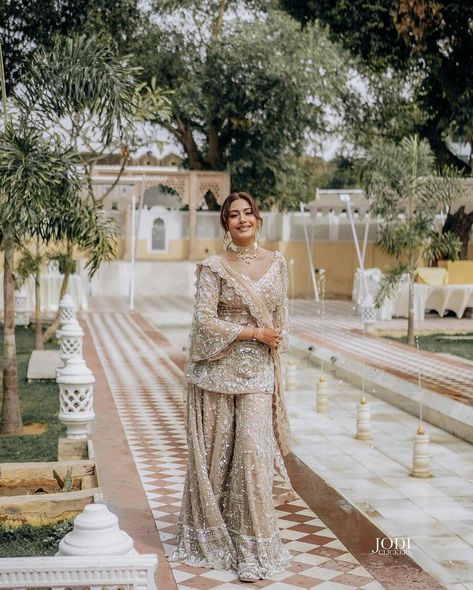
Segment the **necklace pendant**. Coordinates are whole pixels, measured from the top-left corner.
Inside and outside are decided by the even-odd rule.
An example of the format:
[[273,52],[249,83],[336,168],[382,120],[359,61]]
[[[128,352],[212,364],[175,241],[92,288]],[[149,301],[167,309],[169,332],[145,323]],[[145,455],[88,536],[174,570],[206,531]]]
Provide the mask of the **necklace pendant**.
[[245,253],[237,253],[236,257],[242,260],[246,263],[249,264],[255,259],[256,255],[257,254]]
[[256,257],[256,252],[257,246],[256,242],[251,246],[240,246],[231,244],[230,248],[234,251],[237,258],[243,261],[247,264],[250,264]]

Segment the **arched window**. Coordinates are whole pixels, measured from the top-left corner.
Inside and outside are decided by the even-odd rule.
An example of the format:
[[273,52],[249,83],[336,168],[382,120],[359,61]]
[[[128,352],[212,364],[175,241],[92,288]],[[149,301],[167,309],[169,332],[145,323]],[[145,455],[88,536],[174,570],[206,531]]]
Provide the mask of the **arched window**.
[[152,250],[165,250],[165,227],[164,222],[162,218],[158,218],[154,220],[152,230]]

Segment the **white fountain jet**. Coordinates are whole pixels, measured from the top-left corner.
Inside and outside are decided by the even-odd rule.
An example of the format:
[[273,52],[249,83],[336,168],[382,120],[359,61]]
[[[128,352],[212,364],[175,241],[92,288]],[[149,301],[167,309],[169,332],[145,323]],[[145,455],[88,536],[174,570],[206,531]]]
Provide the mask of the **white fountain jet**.
[[359,242],[355,226],[354,218],[351,206],[351,198],[349,194],[345,193],[340,193],[340,200],[345,203],[346,203],[349,220],[351,228],[356,251],[359,267],[361,272],[363,289],[363,302],[361,308],[361,314],[364,328],[366,332],[372,331],[375,324],[375,311],[373,299],[369,292],[364,263],[364,255],[362,256]]
[[[312,245],[309,240],[306,219],[304,218],[303,226],[306,245],[309,264],[310,274],[312,282],[314,293],[315,302],[319,304],[319,293],[316,279],[312,253]],[[301,213],[305,213],[304,207],[304,203],[300,201],[300,207]]]

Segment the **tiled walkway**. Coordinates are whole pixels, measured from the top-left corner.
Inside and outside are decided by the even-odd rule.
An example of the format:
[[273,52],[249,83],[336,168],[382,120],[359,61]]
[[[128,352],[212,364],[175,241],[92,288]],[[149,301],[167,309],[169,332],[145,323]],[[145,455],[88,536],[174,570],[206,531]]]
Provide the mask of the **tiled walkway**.
[[[289,304],[292,330],[292,334],[313,344],[322,344],[394,374],[412,382],[417,382],[419,375],[425,387],[453,397],[470,405],[473,403],[473,364],[459,360],[443,359],[436,355],[406,347],[385,339],[363,336],[360,318],[354,313],[352,303],[348,301],[326,301],[323,307],[308,300],[292,300]],[[173,327],[186,327],[190,325],[193,303],[191,298],[181,295],[176,296],[144,297],[138,299],[136,308],[155,325]],[[439,318],[436,314],[428,314],[425,320],[417,323],[416,330],[420,333],[430,332],[473,333],[473,319],[458,319],[454,317]],[[407,330],[407,319],[394,319],[390,321],[381,321],[376,323],[376,330],[400,333]],[[125,311],[124,301],[113,298],[105,298],[92,303],[95,309]],[[181,345],[185,346],[188,338],[178,335],[181,339]]]
[[[94,314],[90,315],[88,323],[108,380],[160,534],[163,544],[172,544],[178,516],[186,462],[186,452],[182,405],[181,401],[184,389],[182,374],[157,344],[146,335],[137,320],[126,314]],[[315,587],[321,590],[341,590],[357,588],[376,590],[382,587],[357,561],[307,506],[303,500],[299,499],[294,502],[279,506],[278,511],[284,539],[294,556],[294,562],[290,570],[271,581],[260,582],[256,586],[286,590]],[[173,572],[179,588],[187,590],[191,588],[228,590],[242,586],[232,572],[209,571],[173,563]]]
[[[116,311],[106,312],[103,303],[88,315],[87,322],[117,408],[162,541],[166,545],[172,545],[175,533],[185,470],[186,454],[182,400],[185,386],[182,373],[182,355],[172,347],[137,314],[129,314],[116,307]],[[369,564],[361,564],[313,509],[302,498],[293,502],[277,507],[283,537],[293,555],[293,563],[291,569],[273,580],[265,580],[252,585],[277,590],[295,590],[299,588],[316,588],[320,590],[339,590],[356,588],[373,589],[386,588],[395,590],[407,588],[437,589],[441,587],[419,570],[413,579],[407,574],[399,578],[400,582],[386,574],[386,559],[372,556]],[[172,563],[172,573],[181,590],[214,588],[225,590],[242,587],[232,572],[210,571]],[[182,307],[178,312],[180,319],[189,312],[188,302],[182,298]],[[401,560],[397,567],[406,570],[407,565]],[[334,506],[329,506],[325,514],[333,512]],[[354,527],[353,537],[358,533]],[[381,585],[375,578],[383,580]],[[160,304],[159,313],[164,311]],[[397,571],[395,563],[392,572]]]
[[[297,301],[292,303],[292,313],[291,317],[294,334],[310,343],[319,344],[344,354],[412,382],[417,383],[419,376],[424,387],[452,397],[469,405],[473,405],[473,365],[461,360],[443,359],[437,355],[415,349],[381,338],[363,335],[359,318],[352,313],[351,302],[326,302],[324,314],[320,307],[306,301]],[[418,323],[418,331],[447,332],[462,332],[473,331],[473,319],[441,318],[435,316]],[[406,320],[397,320],[378,322],[375,329],[382,331],[406,330]]]

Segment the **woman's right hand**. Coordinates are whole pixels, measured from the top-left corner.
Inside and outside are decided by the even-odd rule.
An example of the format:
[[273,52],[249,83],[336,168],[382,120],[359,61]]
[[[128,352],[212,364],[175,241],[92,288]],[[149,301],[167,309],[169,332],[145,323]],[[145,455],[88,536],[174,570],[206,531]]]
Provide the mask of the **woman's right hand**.
[[273,348],[277,347],[281,340],[280,330],[267,327],[262,328],[257,328],[256,333],[256,339],[268,345]]

